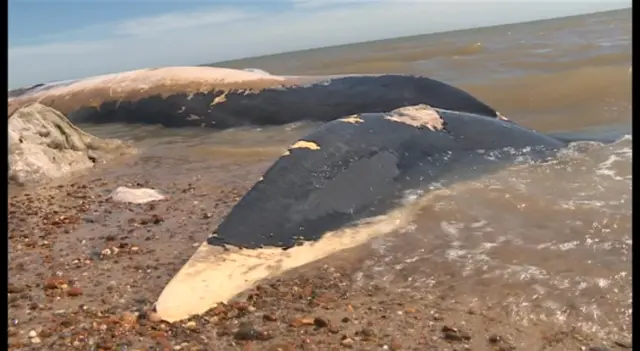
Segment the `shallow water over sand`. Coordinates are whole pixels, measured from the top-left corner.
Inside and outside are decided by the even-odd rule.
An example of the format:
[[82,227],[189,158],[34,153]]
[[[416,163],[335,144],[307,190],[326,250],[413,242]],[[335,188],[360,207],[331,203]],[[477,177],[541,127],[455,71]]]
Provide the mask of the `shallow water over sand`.
[[468,304],[492,305],[508,310],[513,317],[525,325],[537,320],[568,323],[589,332],[606,334],[631,333],[631,167],[631,138],[626,138],[613,145],[575,143],[561,155],[560,159],[547,164],[517,166],[478,180],[438,190],[420,199],[421,211],[404,233],[378,240],[375,244],[380,255],[371,259],[359,273],[363,284],[384,281],[410,291],[428,291],[436,276],[448,275],[448,281],[459,296],[465,296],[464,291],[472,291],[468,298]]

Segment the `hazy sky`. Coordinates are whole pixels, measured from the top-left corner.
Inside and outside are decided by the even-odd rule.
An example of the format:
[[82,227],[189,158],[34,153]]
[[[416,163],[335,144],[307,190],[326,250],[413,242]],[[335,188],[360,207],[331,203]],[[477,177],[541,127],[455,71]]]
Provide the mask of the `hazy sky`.
[[194,65],[250,56],[362,41],[562,16],[620,8],[631,7],[631,0],[413,0],[208,0],[9,0],[9,87],[14,88],[48,81],[70,79],[139,68],[170,65]]

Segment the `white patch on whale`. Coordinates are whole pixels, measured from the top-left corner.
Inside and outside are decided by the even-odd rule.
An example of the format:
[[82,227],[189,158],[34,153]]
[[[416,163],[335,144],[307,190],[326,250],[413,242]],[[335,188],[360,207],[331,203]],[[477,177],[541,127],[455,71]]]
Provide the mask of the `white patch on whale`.
[[223,248],[210,245],[205,241],[166,286],[157,300],[155,308],[159,316],[165,321],[172,322],[205,312],[219,303],[226,302],[238,294],[252,287],[261,280],[278,275],[290,270],[321,259],[337,252],[363,244],[374,238],[399,230],[409,225],[418,206],[411,206],[395,210],[385,215],[360,221],[360,225],[327,233],[319,240],[293,247],[285,251],[276,247],[268,247],[257,249],[248,249],[228,248],[227,252]]

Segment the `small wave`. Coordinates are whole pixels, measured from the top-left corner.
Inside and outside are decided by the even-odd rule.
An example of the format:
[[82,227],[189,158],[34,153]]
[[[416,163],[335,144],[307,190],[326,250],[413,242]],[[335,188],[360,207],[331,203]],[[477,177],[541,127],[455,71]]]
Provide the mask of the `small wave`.
[[599,175],[605,175],[610,177],[615,180],[623,180],[627,177],[621,177],[616,175],[616,169],[614,163],[618,162],[622,162],[627,161],[622,157],[615,154],[609,156],[606,160],[599,164],[595,172]]

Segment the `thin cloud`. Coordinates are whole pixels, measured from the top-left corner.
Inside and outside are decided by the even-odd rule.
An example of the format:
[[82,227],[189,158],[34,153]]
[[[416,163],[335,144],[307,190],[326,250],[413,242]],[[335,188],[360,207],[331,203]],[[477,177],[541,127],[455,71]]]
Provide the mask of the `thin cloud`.
[[294,8],[304,9],[308,10],[313,9],[328,7],[344,5],[360,5],[368,3],[376,2],[389,1],[387,0],[292,0],[291,2]]
[[121,35],[144,36],[159,34],[168,31],[190,29],[212,25],[217,25],[244,20],[256,16],[257,13],[245,10],[233,9],[214,9],[209,10],[167,14],[153,17],[135,19],[125,21],[116,25],[112,33]]
[[290,8],[275,12],[268,7],[248,6],[246,2],[237,6],[211,7],[194,11],[169,13],[153,17],[146,17],[114,23],[97,24],[89,28],[79,28],[77,33],[91,33],[91,35],[54,35],[47,45],[9,46],[9,86],[13,88],[50,81],[80,78],[88,76],[134,69],[172,65],[196,65],[237,58],[354,42],[521,21],[605,10],[631,6],[629,1],[578,2],[574,0],[549,3],[498,0],[493,2],[469,0],[444,2],[408,0],[362,1],[329,0],[333,6],[313,7],[322,0],[292,0]]

